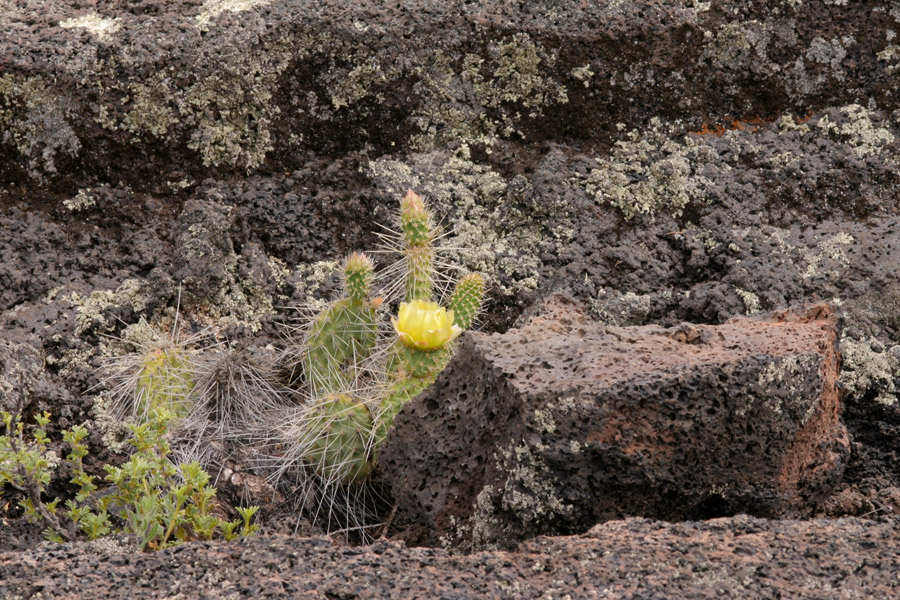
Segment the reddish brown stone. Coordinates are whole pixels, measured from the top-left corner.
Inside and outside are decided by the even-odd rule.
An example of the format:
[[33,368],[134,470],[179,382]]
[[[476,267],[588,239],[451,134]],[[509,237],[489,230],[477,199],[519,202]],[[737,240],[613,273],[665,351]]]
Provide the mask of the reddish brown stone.
[[506,334],[471,334],[436,385],[404,408],[382,452],[382,468],[407,519],[427,529],[426,540],[435,543],[445,537],[465,546],[506,546],[535,534],[582,532],[597,522],[632,514],[669,519],[703,518],[743,512],[772,517],[808,515],[822,501],[841,475],[850,443],[840,418],[839,365],[835,319],[832,308],[820,305],[800,314],[781,312],[764,319],[738,318],[719,326],[688,325],[665,329],[655,326],[620,328],[597,325],[558,296],[545,314]]

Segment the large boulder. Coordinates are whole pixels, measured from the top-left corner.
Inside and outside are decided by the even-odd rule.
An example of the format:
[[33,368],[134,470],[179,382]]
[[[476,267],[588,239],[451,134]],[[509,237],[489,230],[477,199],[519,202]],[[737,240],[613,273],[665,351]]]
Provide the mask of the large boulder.
[[381,453],[381,467],[405,518],[424,532],[423,543],[451,543],[464,547],[511,547],[519,540],[540,534],[581,532],[598,522],[633,514],[668,519],[695,519],[744,512],[767,517],[808,516],[840,479],[850,443],[842,421],[836,319],[831,307],[820,305],[799,313],[783,312],[756,319],[737,318],[717,327],[704,325],[615,327],[594,323],[562,296],[550,300],[546,311],[521,328],[495,335],[468,334],[454,360],[432,388],[404,407]]

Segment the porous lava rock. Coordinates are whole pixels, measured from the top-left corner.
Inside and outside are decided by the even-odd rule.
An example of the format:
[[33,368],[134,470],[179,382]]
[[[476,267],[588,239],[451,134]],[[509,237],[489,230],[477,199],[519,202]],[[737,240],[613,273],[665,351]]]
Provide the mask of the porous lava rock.
[[893,598],[900,583],[900,533],[895,520],[878,522],[862,519],[775,521],[740,516],[703,522],[669,523],[637,518],[600,524],[581,536],[539,538],[521,544],[517,552],[489,551],[456,557],[439,548],[407,548],[399,541],[379,540],[367,547],[347,547],[323,537],[260,536],[233,543],[197,542],[154,553],[136,553],[114,540],[46,546],[29,551],[0,553],[0,597],[7,599],[28,598],[131,600],[137,597],[250,600],[313,598],[369,599],[416,598],[467,600],[504,599],[562,599],[566,598],[719,600],[723,598],[800,599]]
[[554,296],[545,311],[522,327],[503,334],[471,334],[464,340],[456,357],[434,386],[403,408],[381,454],[381,466],[405,517],[422,528],[425,543],[448,542],[465,547],[509,547],[515,541],[541,534],[582,532],[595,523],[632,514],[669,519],[701,518],[744,512],[770,517],[809,515],[839,480],[849,451],[849,438],[840,418],[839,360],[835,314],[826,304],[795,313],[784,312],[757,319],[737,318],[718,326],[684,324],[675,328],[602,326],[590,320],[564,296]]

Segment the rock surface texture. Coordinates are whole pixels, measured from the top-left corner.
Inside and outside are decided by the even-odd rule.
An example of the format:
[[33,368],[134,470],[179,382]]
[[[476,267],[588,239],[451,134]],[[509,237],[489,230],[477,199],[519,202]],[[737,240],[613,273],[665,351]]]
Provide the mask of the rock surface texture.
[[637,518],[598,525],[582,536],[538,538],[521,545],[516,552],[483,552],[457,557],[439,549],[407,548],[401,543],[381,540],[366,548],[349,548],[323,538],[260,537],[233,544],[197,543],[153,554],[128,554],[128,548],[114,545],[58,545],[16,554],[0,554],[0,597],[10,600],[30,598],[132,600],[136,589],[147,600],[172,598],[254,600],[309,598],[431,598],[445,600],[605,598],[610,600],[637,599],[805,598],[814,600],[894,598],[900,583],[900,541],[896,521],[876,522],[856,519],[795,521],[769,521],[742,516],[695,523],[670,524]]
[[675,520],[745,512],[771,517],[809,515],[831,491],[841,476],[850,448],[846,430],[840,419],[839,360],[834,317],[830,308],[821,305],[801,314],[782,314],[766,319],[738,318],[718,326],[688,325],[672,328],[649,326],[624,328],[598,325],[556,296],[548,313],[504,334],[472,334],[435,385],[404,407],[379,459],[404,516],[432,533],[428,543],[448,542],[474,548],[504,546],[534,535],[582,532],[598,521],[637,515]]

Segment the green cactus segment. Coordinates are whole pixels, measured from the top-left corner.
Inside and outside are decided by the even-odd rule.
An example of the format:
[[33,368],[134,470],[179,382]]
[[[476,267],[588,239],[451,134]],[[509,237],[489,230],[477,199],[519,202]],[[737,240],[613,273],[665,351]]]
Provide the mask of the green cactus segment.
[[401,229],[405,241],[408,247],[430,246],[435,237],[431,216],[420,196],[410,189],[401,201]]
[[373,426],[373,422],[368,408],[362,403],[348,394],[330,394],[318,400],[310,415],[304,434],[304,442],[309,444],[305,459],[319,475],[328,481],[340,481],[344,483],[359,483],[367,477],[371,470],[370,454]]
[[344,268],[344,281],[346,290],[349,298],[352,302],[360,303],[367,299],[371,292],[374,266],[371,260],[363,253],[354,252],[347,258]]
[[398,340],[394,345],[388,361],[388,372],[394,379],[417,378],[429,378],[433,380],[446,366],[453,354],[452,343],[433,351],[427,351],[411,348]]
[[380,403],[376,422],[374,442],[376,450],[385,438],[402,406],[429,387],[436,377],[411,377],[397,380],[389,387],[385,396]]
[[433,249],[429,246],[408,248],[406,252],[407,268],[405,291],[407,303],[417,299],[427,301],[432,301],[433,279]]
[[350,299],[344,299],[336,302],[317,316],[311,327],[304,356],[304,368],[309,385],[314,396],[347,389],[349,384],[362,360],[369,356],[376,342],[377,327],[376,312],[376,305],[370,301],[355,302]]
[[135,406],[138,415],[146,417],[152,413],[162,410],[170,412],[176,417],[185,417],[189,409],[187,399],[193,387],[193,376],[187,358],[175,348],[167,350],[155,350],[149,353],[143,361],[137,377],[135,389]]
[[396,415],[404,404],[429,387],[445,367],[453,355],[452,347],[448,345],[437,350],[428,352],[411,348],[398,341],[394,345],[388,359],[387,369],[392,379],[380,403],[376,422],[375,439],[376,449],[384,439],[393,424]]
[[472,273],[463,277],[458,283],[452,295],[448,308],[454,312],[454,324],[463,329],[469,328],[480,310],[484,295],[485,283],[482,274]]

